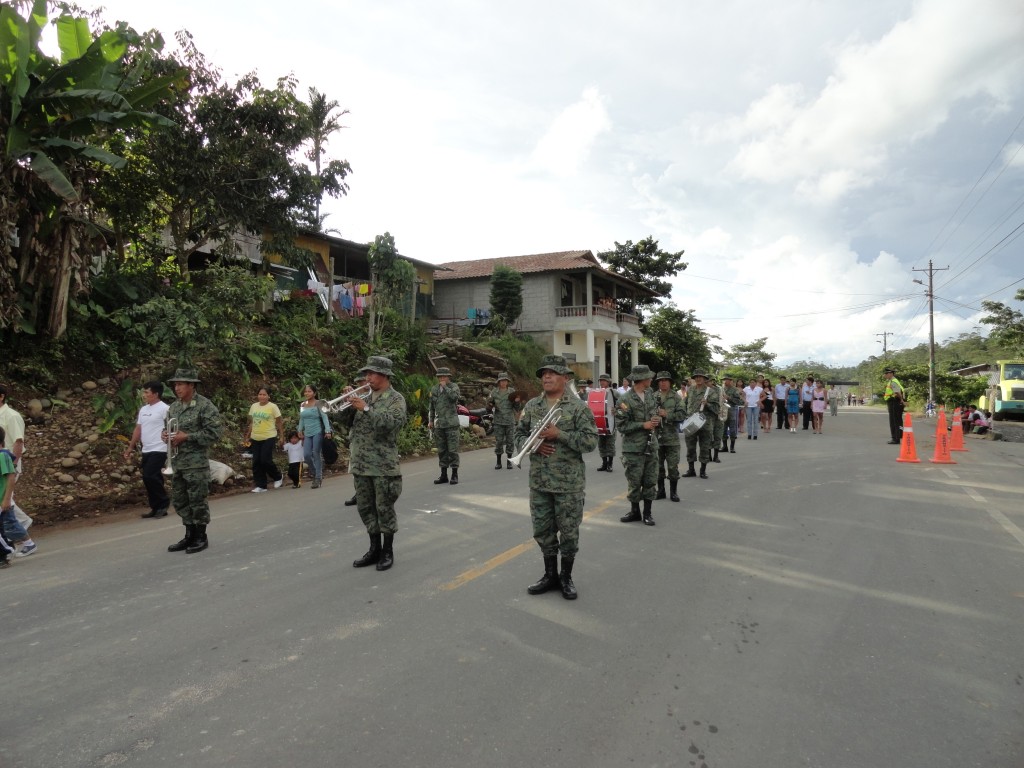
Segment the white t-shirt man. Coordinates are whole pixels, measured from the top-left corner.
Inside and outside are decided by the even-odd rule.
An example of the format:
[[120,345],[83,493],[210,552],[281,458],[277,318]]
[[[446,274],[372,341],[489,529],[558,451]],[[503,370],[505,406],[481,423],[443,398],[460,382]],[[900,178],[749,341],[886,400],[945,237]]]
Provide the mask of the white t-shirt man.
[[137,419],[137,424],[141,427],[140,438],[142,453],[159,452],[167,453],[167,443],[160,438],[163,430],[167,413],[170,405],[158,399],[155,403],[143,405],[140,409]]

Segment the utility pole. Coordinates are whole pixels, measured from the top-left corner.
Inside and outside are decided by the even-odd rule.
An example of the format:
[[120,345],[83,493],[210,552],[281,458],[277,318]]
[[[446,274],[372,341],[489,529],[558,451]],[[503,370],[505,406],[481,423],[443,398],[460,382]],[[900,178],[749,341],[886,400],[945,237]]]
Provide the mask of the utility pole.
[[[928,270],[912,268],[912,271],[928,273],[928,282],[926,294],[929,300],[929,402],[935,403],[935,350],[934,327],[934,303],[933,280],[934,272],[949,270],[948,266],[944,268],[934,268],[932,260],[929,260]],[[914,278],[913,283],[924,285],[923,281]]]
[[876,337],[881,336],[883,341],[877,343],[883,343],[883,357],[887,360],[887,337],[895,334],[892,332],[883,332],[876,335],[875,333]]

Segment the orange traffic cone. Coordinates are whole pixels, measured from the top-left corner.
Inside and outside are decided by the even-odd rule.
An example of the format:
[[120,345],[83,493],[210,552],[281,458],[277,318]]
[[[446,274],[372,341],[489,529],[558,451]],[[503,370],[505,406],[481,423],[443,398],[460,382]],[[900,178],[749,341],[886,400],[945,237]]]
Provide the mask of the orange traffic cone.
[[900,455],[896,461],[910,463],[920,463],[917,456],[911,416],[905,412]]
[[933,463],[952,464],[957,463],[951,459],[949,444],[949,436],[947,431],[945,411],[941,409],[939,415],[939,424],[936,433],[936,443],[933,457],[930,461]]
[[949,443],[951,451],[967,451],[963,435],[963,428],[960,416],[960,408],[956,408],[954,412],[953,417]]

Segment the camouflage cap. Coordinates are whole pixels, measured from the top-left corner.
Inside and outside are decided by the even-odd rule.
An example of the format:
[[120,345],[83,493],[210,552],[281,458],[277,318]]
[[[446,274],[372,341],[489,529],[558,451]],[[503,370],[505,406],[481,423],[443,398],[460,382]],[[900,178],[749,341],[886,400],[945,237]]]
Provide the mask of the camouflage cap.
[[708,374],[702,371],[698,371],[691,374],[691,378],[695,379],[699,377],[708,380],[709,378]]
[[509,375],[505,372],[500,372],[495,382],[506,381],[511,381]]
[[564,375],[573,373],[568,367],[565,358],[561,355],[550,354],[544,356],[536,372],[537,377],[541,377],[544,370],[551,370],[558,374]]
[[647,365],[642,365],[642,364],[633,367],[629,376],[630,381],[633,382],[648,380],[653,378],[654,374]]
[[439,377],[444,376],[451,377],[452,374],[449,368],[445,367],[441,367],[437,369],[437,370],[435,375]]
[[674,378],[670,372],[666,371],[660,371],[654,378],[654,382],[656,383],[662,380],[674,381]]
[[177,368],[173,377],[169,378],[170,383],[180,382],[193,383],[202,383],[198,377],[197,370],[193,368]]
[[374,372],[391,378],[393,375],[392,368],[393,364],[390,358],[382,356],[370,356],[366,364],[357,373],[362,374],[369,372]]
[[599,375],[598,380],[601,381],[612,381],[610,375],[606,373],[603,373]]

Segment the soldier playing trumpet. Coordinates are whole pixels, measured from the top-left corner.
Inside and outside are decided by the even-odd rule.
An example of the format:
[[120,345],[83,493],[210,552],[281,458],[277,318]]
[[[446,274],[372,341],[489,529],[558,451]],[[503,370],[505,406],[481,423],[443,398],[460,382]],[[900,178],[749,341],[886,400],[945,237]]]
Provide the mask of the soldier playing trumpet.
[[[530,455],[530,506],[534,537],[542,552],[545,570],[540,580],[528,587],[528,594],[538,595],[560,587],[565,599],[577,599],[578,593],[572,578],[574,562],[578,550],[579,528],[582,519],[585,494],[585,466],[581,454],[593,451],[597,445],[597,431],[593,416],[587,405],[567,391],[565,374],[570,371],[561,355],[546,355],[536,375],[541,379],[543,393],[526,404],[515,432],[516,448],[523,452],[536,437],[542,441]],[[554,409],[559,409],[557,424],[553,418],[541,429],[536,429]],[[562,554],[561,573],[558,568],[558,553]]]

